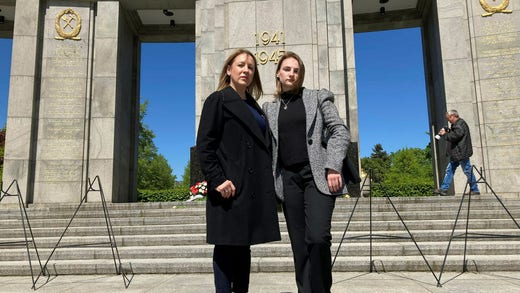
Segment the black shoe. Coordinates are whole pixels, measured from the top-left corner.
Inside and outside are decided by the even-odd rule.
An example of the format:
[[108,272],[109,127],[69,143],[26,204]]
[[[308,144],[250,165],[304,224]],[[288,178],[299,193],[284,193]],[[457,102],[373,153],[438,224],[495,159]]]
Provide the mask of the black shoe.
[[447,196],[447,190],[439,189],[435,189],[434,191],[434,195],[435,194],[442,196]]
[[463,194],[466,195],[466,196],[471,194],[472,195],[480,195],[480,192],[478,191],[470,191]]

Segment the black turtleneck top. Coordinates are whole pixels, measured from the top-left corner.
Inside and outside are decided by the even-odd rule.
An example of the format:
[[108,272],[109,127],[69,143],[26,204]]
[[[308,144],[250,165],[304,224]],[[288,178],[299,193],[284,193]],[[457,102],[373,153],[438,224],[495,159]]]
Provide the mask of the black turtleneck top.
[[306,135],[306,116],[301,91],[295,94],[289,93],[283,93],[281,97],[278,121],[278,133],[279,143],[278,154],[281,165],[286,168],[308,162],[307,144]]

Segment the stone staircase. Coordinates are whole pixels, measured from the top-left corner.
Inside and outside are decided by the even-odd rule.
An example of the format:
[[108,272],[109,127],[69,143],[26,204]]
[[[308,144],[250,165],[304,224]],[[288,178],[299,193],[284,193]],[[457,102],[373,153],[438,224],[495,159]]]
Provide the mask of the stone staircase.
[[[332,252],[334,257],[350,215],[352,219],[334,266],[334,271],[369,271],[371,260],[375,271],[429,271],[428,266],[419,252],[418,246],[433,270],[439,273],[441,269],[458,209],[462,197],[390,198],[402,218],[402,223],[387,198],[373,198],[370,214],[369,198],[360,198],[354,214],[352,210],[356,199],[338,198],[332,224],[333,243]],[[121,261],[125,270],[130,268],[137,274],[170,273],[207,273],[212,271],[211,262],[212,246],[205,243],[205,202],[169,202],[165,203],[140,203],[108,204],[112,224]],[[520,230],[493,195],[472,196],[466,252],[467,268],[471,271],[520,271]],[[105,220],[101,204],[89,202],[83,205],[61,242],[59,247],[49,261],[48,268],[52,274],[115,274],[115,265],[110,246],[98,244],[109,242]],[[25,246],[8,246],[1,243],[25,240],[20,213],[17,206],[0,203],[0,276],[31,275]],[[69,204],[47,205],[39,204],[30,206],[27,211],[41,261],[45,262],[71,218],[77,205]],[[285,272],[293,270],[292,256],[283,214],[279,212],[282,235],[281,241],[252,247],[252,272]],[[462,271],[465,239],[457,237],[451,243],[444,271]],[[454,235],[466,234],[467,202],[466,196]],[[503,202],[516,220],[520,217],[520,199],[504,198]],[[34,249],[30,249],[34,268],[38,274],[39,268]],[[483,237],[488,234],[512,236],[507,238]],[[404,222],[416,241],[416,246],[405,229]]]

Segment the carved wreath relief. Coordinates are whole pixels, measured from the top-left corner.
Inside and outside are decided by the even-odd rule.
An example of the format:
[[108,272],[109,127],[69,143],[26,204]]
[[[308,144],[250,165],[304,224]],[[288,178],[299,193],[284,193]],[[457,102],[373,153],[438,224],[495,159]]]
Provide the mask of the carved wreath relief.
[[64,10],[57,14],[55,21],[55,28],[58,35],[54,38],[60,40],[68,39],[77,40],[81,39],[77,37],[81,29],[81,18],[79,14],[72,9],[69,8]]
[[483,17],[490,16],[494,14],[495,13],[512,13],[512,10],[505,10],[508,6],[510,1],[508,0],[502,0],[500,4],[496,6],[492,6],[488,4],[486,0],[479,0],[482,7],[487,13],[482,14]]

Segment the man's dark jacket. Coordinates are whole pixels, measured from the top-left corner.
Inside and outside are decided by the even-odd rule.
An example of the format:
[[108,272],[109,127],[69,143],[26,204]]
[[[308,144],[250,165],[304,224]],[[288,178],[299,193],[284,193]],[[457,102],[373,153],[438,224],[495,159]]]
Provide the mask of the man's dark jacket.
[[447,154],[451,159],[453,161],[460,161],[464,159],[467,159],[473,155],[471,137],[468,125],[461,117],[456,122],[451,125],[450,131],[445,134],[444,138],[448,141]]

